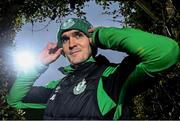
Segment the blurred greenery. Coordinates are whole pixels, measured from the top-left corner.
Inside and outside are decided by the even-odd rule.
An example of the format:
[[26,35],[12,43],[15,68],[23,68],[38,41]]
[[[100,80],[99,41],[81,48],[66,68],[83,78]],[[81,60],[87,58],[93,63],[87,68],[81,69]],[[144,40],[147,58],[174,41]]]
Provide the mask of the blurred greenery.
[[[62,18],[70,14],[76,14],[77,16],[85,18],[86,11],[83,11],[86,2],[88,2],[91,0],[84,0],[86,1],[78,0],[1,0],[0,3],[0,69],[0,119],[4,120],[11,119],[18,119],[22,120],[29,119],[29,114],[32,114],[30,110],[26,111],[14,109],[8,106],[5,100],[5,97],[15,78],[16,73],[13,69],[11,64],[8,60],[12,57],[7,53],[7,48],[15,46],[13,40],[17,32],[21,30],[22,25],[28,22],[34,23],[35,22],[42,22],[49,18],[52,20],[61,21]],[[116,0],[112,1],[104,0],[95,0],[96,4],[100,5],[104,10],[101,14],[114,15],[114,16],[111,20],[125,26],[135,27],[149,32],[160,34],[170,37],[176,40],[179,45],[180,41],[180,6],[176,0]],[[127,105],[130,110],[127,119],[180,119],[180,114],[178,113],[180,109],[180,61],[179,63],[167,71],[159,77],[157,82],[154,86],[139,94],[132,98],[131,102]],[[111,7],[115,2],[119,4],[119,8],[115,9]],[[123,17],[125,19],[119,19]],[[33,113],[34,116],[37,113]]]
[[131,119],[147,119],[152,120],[150,119],[168,120],[172,120],[176,119],[176,120],[180,119],[180,113],[179,115],[180,107],[180,62],[179,62],[165,73],[161,75],[158,79],[159,81],[152,87],[140,94],[135,96],[132,100],[131,104],[129,106]]

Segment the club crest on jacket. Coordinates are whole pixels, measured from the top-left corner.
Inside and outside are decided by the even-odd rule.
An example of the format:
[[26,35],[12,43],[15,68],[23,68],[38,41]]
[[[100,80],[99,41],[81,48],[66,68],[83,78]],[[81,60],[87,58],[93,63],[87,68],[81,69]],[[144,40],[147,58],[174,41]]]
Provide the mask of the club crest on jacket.
[[73,88],[73,93],[76,95],[81,94],[83,91],[84,93],[84,91],[86,88],[86,80],[84,78],[82,81],[77,84],[78,85]]

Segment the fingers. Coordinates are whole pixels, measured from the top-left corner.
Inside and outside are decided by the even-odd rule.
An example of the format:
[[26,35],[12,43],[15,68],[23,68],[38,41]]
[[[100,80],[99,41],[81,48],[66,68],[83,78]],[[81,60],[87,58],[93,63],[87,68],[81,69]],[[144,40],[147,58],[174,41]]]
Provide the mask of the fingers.
[[62,50],[64,49],[60,48],[54,53],[57,55],[61,55],[62,54]]
[[43,63],[41,64],[48,65],[53,62],[60,56],[62,52],[62,48],[59,48],[56,52],[52,54],[44,53],[40,53],[38,57],[38,59]]
[[43,51],[40,52],[37,58],[45,65],[47,65],[53,62],[60,56],[62,52],[62,48],[58,48],[57,43],[53,43],[49,42],[45,48],[44,47]]
[[88,31],[89,33],[93,33],[95,30],[95,28],[90,28]]
[[59,49],[57,45],[55,48],[53,48],[49,49],[49,54],[53,54]]
[[47,44],[47,48],[48,54],[52,54],[56,53],[56,52],[59,48],[57,44],[58,43],[54,43],[50,42]]
[[50,55],[52,59],[52,63],[53,62],[60,56],[61,56],[62,52],[62,48],[59,48],[54,54]]
[[57,43],[55,43],[49,42],[47,45],[47,49],[49,50],[53,48],[56,48],[57,47]]

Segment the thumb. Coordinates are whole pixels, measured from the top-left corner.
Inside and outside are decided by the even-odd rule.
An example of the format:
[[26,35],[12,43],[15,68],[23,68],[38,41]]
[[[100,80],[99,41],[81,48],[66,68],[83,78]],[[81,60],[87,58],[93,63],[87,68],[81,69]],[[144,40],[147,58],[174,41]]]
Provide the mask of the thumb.
[[55,55],[60,56],[62,54],[62,50],[64,49],[60,48],[55,52]]

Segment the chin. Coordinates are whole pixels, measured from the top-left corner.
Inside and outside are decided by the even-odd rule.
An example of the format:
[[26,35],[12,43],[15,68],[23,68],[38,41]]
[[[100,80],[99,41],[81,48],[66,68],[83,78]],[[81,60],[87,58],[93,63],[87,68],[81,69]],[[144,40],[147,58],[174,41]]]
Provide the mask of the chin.
[[80,64],[80,63],[84,62],[89,58],[79,58],[75,59],[71,59],[70,62],[72,65]]
[[86,61],[90,56],[89,52],[88,54],[86,53],[84,54],[77,54],[74,56],[67,56],[68,59],[71,64],[74,65],[79,64]]
[[74,61],[69,62],[73,65],[79,64],[85,61],[86,60],[76,60],[78,61],[74,60]]

